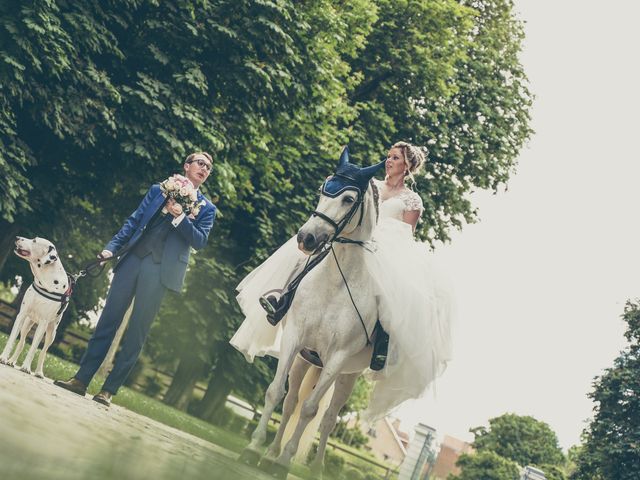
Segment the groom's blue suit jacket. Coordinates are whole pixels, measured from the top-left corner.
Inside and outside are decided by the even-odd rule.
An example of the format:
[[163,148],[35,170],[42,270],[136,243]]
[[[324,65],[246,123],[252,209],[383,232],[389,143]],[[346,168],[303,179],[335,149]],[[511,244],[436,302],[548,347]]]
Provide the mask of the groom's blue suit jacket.
[[[198,192],[198,202],[205,202],[195,219],[185,218],[174,228],[170,232],[166,239],[161,264],[161,282],[167,288],[177,292],[181,290],[184,280],[190,253],[190,248],[199,249],[205,246],[216,215],[216,207],[205,196]],[[116,254],[122,249],[131,247],[139,240],[151,218],[164,204],[165,199],[159,185],[155,184],[151,187],[138,207],[128,218],[120,230],[104,248]],[[114,272],[122,260],[120,259],[119,264],[114,267]],[[125,253],[124,258],[131,253]]]

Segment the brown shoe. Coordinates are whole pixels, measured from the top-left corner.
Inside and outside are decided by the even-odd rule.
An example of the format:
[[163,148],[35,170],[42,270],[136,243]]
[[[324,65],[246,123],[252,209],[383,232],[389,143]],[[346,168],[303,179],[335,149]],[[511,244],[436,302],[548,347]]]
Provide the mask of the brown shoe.
[[111,403],[112,398],[112,394],[110,392],[103,390],[100,391],[100,392],[93,397],[93,400],[105,406],[109,407]]
[[59,380],[54,381],[54,385],[58,386],[76,394],[83,396],[86,395],[87,385],[80,381],[74,377],[73,377],[67,381]]

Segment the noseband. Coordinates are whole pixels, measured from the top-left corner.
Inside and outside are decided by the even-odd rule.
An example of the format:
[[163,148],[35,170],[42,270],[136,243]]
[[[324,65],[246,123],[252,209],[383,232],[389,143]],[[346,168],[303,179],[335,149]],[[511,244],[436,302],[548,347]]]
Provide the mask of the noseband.
[[349,244],[356,244],[360,246],[364,246],[364,242],[350,239],[343,237],[338,237],[353,217],[358,208],[360,208],[360,216],[357,227],[362,224],[364,211],[363,204],[363,200],[364,194],[361,189],[355,186],[347,185],[335,193],[328,192],[325,187],[326,183],[321,187],[321,194],[331,198],[336,198],[345,191],[352,190],[357,193],[357,199],[344,217],[338,222],[337,222],[323,213],[316,210],[315,209],[311,216],[317,216],[331,225],[335,230],[333,237],[318,248],[318,250],[324,249],[318,256],[318,263],[331,251],[353,306],[357,314],[363,329],[367,346],[371,344],[371,340],[364,321],[355,302],[346,278],[341,268],[333,247],[334,242]]
[[[333,236],[328,243],[331,243],[337,239],[340,234],[351,220],[355,214],[358,208],[362,206],[363,200],[363,193],[357,186],[347,186],[335,193],[330,193],[325,189],[326,181],[321,188],[321,194],[326,197],[335,198],[347,190],[354,190],[357,194],[357,198],[351,208],[341,220],[337,222],[325,214],[316,210],[312,211],[312,216],[317,216],[331,225],[335,231]],[[364,209],[360,208],[360,216],[357,227],[361,225],[363,220]]]

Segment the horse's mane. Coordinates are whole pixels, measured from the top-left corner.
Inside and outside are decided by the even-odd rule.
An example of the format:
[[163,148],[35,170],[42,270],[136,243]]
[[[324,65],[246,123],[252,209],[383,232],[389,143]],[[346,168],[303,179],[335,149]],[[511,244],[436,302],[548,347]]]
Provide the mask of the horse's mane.
[[374,200],[374,206],[376,214],[376,224],[379,219],[379,190],[373,179],[370,180],[370,185],[372,192]]

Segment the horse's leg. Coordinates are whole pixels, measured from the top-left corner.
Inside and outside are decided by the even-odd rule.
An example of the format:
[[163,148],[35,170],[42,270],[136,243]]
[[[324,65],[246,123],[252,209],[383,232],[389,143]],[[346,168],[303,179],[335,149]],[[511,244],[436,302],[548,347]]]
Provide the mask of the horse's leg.
[[338,414],[347,401],[352,392],[360,373],[353,373],[351,374],[341,374],[336,380],[334,393],[329,407],[323,417],[320,427],[320,438],[316,455],[309,466],[315,478],[320,478],[322,473],[325,451],[329,436],[333,430],[337,422]]
[[314,418],[317,413],[320,401],[327,391],[337,378],[346,360],[347,356],[339,353],[333,356],[325,365],[322,370],[320,377],[312,393],[302,406],[299,420],[294,433],[289,441],[284,448],[282,454],[278,457],[277,462],[282,468],[288,468],[292,458],[295,455],[298,448],[300,439],[308,423]]
[[257,464],[261,454],[260,449],[263,445],[266,439],[268,423],[275,407],[284,398],[287,375],[293,363],[299,347],[296,336],[295,340],[289,341],[285,338],[282,339],[280,357],[275,375],[265,394],[265,403],[259,423],[252,435],[250,444],[244,449],[240,459],[244,463],[253,464]]
[[280,453],[282,439],[289,421],[297,405],[299,397],[299,390],[305,376],[311,365],[300,357],[296,356],[288,377],[289,381],[288,390],[284,400],[282,417],[281,422],[276,435],[273,441],[269,447],[266,454],[267,457],[277,457]]

